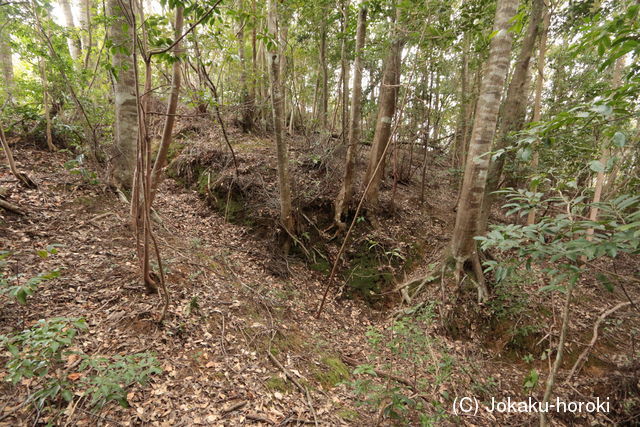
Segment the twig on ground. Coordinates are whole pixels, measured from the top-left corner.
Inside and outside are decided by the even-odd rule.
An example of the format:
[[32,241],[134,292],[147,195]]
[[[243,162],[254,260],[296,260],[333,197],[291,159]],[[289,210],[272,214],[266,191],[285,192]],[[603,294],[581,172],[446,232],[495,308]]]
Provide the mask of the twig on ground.
[[632,304],[632,302],[629,301],[620,303],[606,311],[601,314],[595,323],[593,329],[593,334],[592,338],[590,342],[580,355],[574,364],[569,373],[564,383],[568,383],[576,372],[580,369],[583,362],[588,356],[589,352],[591,351],[595,344],[597,340],[599,333],[599,328],[602,322],[610,315],[619,310]]

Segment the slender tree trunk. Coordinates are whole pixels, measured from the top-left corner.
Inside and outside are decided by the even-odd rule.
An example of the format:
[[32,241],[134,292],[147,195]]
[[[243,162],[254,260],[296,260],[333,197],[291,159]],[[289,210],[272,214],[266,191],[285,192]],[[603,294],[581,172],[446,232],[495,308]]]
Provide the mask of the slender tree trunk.
[[[71,7],[69,0],[60,0],[60,4],[62,8],[66,27],[71,29],[75,29],[75,25]],[[78,59],[80,55],[80,40],[73,36],[67,39],[67,41],[70,53],[74,61]]]
[[328,125],[328,100],[329,96],[328,91],[328,74],[326,56],[326,50],[327,30],[325,18],[323,16],[322,21],[319,51],[319,63],[321,73],[320,96],[320,121],[322,129],[326,129]]
[[[134,63],[131,55],[118,50],[113,54],[115,114],[114,135],[114,144],[112,158],[112,177],[116,186],[126,189],[131,188],[136,161],[136,143],[138,131],[137,102],[135,84]],[[111,40],[115,46],[122,47],[128,52],[133,52],[133,30],[125,17],[132,14],[128,1],[109,0],[109,12],[113,20],[110,27]]]
[[[603,187],[606,177],[605,169],[608,163],[610,156],[610,150],[606,141],[603,142],[601,149],[601,156],[599,161],[603,168],[597,173],[593,199],[590,209],[589,220],[594,221],[598,220],[599,209],[597,205],[601,200]],[[611,85],[614,89],[620,86],[622,69],[624,65],[624,55],[616,61],[613,71]],[[594,233],[594,228],[587,229],[587,239],[591,240]]]
[[[280,198],[280,212],[282,225],[288,234],[295,234],[292,208],[291,184],[289,172],[288,147],[286,141],[283,137],[283,110],[282,87],[280,75],[282,64],[281,58],[283,46],[279,43],[270,49],[269,56],[270,81],[273,123],[276,143],[277,159],[278,179]],[[279,27],[277,5],[277,0],[268,0],[268,29],[272,39],[281,41],[279,34]],[[285,246],[285,252],[288,252],[289,242],[288,237]]]
[[258,23],[256,13],[256,1],[252,0],[252,10],[253,14],[252,18],[251,39],[251,45],[252,49],[251,52],[252,56],[251,71],[249,90],[249,95],[251,112],[250,112],[253,124],[255,125],[256,116],[257,84],[257,71],[258,73],[257,58],[258,53],[257,46],[257,29]]
[[354,67],[354,73],[353,92],[351,100],[351,112],[348,139],[348,145],[345,163],[345,170],[344,177],[340,191],[335,202],[335,211],[334,222],[342,230],[346,227],[341,218],[346,207],[350,203],[353,193],[353,183],[355,163],[355,156],[360,137],[361,131],[360,124],[361,120],[362,94],[362,53],[364,49],[366,36],[366,29],[367,7],[363,4],[360,8],[357,27]]
[[[244,132],[248,132],[252,130],[253,126],[253,102],[250,94],[247,73],[247,67],[246,60],[244,28],[246,22],[242,20],[238,20],[238,25],[237,40],[241,71],[240,72],[241,100],[241,125]],[[239,12],[244,10],[244,4],[243,0],[239,0],[238,7]]]
[[[494,150],[503,149],[509,145],[512,141],[510,134],[521,129],[524,123],[530,78],[529,74],[529,64],[535,46],[535,42],[541,26],[544,0],[533,0],[529,23],[515,67],[502,110],[502,116]],[[478,233],[482,236],[486,231],[491,208],[494,198],[493,192],[497,190],[504,165],[506,156],[502,155],[490,163],[485,192],[479,223]]]
[[46,71],[46,67],[44,65],[43,60],[40,60],[40,70],[42,79],[43,95],[43,103],[46,125],[46,138],[47,146],[50,151],[56,151],[56,147],[53,143],[52,132],[52,127],[50,109],[49,95],[48,88],[48,80]]
[[[478,220],[485,191],[489,161],[488,155],[495,132],[501,98],[509,66],[513,37],[509,29],[518,7],[518,0],[498,0],[494,26],[494,36],[491,40],[489,57],[486,70],[483,76],[465,170],[459,203],[451,243],[452,254],[456,261],[456,277],[459,281],[465,261],[469,260],[475,255],[476,247],[474,238],[477,234]],[[486,299],[486,289],[479,288],[479,299]]]
[[470,46],[470,39],[469,35],[465,33],[463,41],[463,50],[461,59],[460,82],[460,93],[459,98],[460,108],[459,110],[454,141],[453,159],[452,166],[457,169],[461,168],[464,163],[465,151],[465,137],[467,133],[468,121],[467,123],[468,93],[468,61]]
[[[557,373],[561,365],[563,357],[564,349],[569,322],[570,307],[572,300],[573,287],[576,285],[568,284],[565,302],[562,314],[562,321],[559,340],[556,353],[556,357],[553,364],[546,382],[545,392],[540,406],[544,408],[547,407],[555,382]],[[541,411],[539,417],[540,423],[540,427],[544,427],[548,426],[545,411]]]
[[[161,142],[151,174],[150,203],[152,203],[160,181],[161,174],[166,162],[168,150],[172,141],[172,136],[180,90],[181,82],[181,70],[180,63],[177,59],[173,64],[171,91],[167,107],[167,111],[163,131]],[[175,37],[176,39],[182,35],[183,29],[183,14],[184,10],[183,7],[176,8],[175,25]],[[182,52],[181,43],[177,43],[173,49],[173,53],[177,58]]]
[[349,86],[348,88],[349,78],[349,70],[347,54],[347,37],[346,37],[348,22],[348,16],[349,0],[341,0],[342,18],[341,28],[342,36],[341,50],[342,98],[342,106],[341,127],[342,141],[343,145],[347,145],[348,136],[347,132],[349,119],[348,114]]
[[[532,122],[539,122],[541,117],[542,92],[544,81],[544,70],[546,59],[546,55],[548,32],[552,12],[545,7],[543,26],[541,30],[541,35],[539,43],[539,50],[537,64],[537,71],[535,87],[534,102],[532,118]],[[535,146],[531,167],[533,172],[537,172],[539,161],[539,154],[538,147]],[[527,218],[527,224],[531,225],[535,223],[536,213],[536,209],[532,208],[529,212]],[[536,192],[539,186],[536,179],[530,186],[530,191]]]
[[81,44],[81,49],[84,54],[84,68],[88,67],[91,52],[94,42],[93,38],[91,18],[92,18],[92,0],[79,0],[78,3],[79,14],[78,18],[80,29],[82,30],[80,38]]
[[[399,90],[401,53],[404,42],[400,37],[397,28],[385,62],[385,68],[380,90],[379,105],[374,136],[364,181],[365,186],[371,181],[369,188],[365,195],[365,201],[369,210],[374,212],[377,208],[379,197],[379,189],[384,175],[385,159],[384,155],[390,140],[393,118],[395,113],[397,98]],[[398,15],[394,27],[398,24]],[[400,9],[397,9],[399,15]]]
[[[0,62],[2,69],[2,76],[4,80],[3,88],[8,100],[12,101],[14,89],[15,86],[11,45],[9,43],[9,32],[7,26],[4,26],[4,28],[0,28]],[[0,99],[1,104],[5,99]]]

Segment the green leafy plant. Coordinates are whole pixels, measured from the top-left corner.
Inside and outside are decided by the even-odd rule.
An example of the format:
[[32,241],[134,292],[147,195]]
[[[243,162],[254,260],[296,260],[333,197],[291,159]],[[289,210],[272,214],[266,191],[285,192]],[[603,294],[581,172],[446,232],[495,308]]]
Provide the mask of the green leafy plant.
[[108,357],[85,357],[79,367],[80,371],[88,370],[88,375],[82,377],[81,383],[85,394],[91,397],[90,401],[92,405],[102,406],[110,401],[115,401],[125,407],[129,406],[126,397],[126,389],[136,383],[145,385],[148,381],[150,375],[162,373],[158,361],[154,356],[147,353],[140,353],[131,355]]
[[74,159],[67,161],[64,165],[65,169],[69,170],[70,174],[76,175],[80,175],[84,182],[90,184],[95,185],[99,184],[96,172],[88,170],[83,166],[85,162],[85,158],[84,154],[80,154]]
[[31,328],[10,336],[0,336],[0,345],[7,349],[10,355],[6,365],[7,375],[6,380],[15,385],[25,380],[31,380],[30,386],[33,391],[26,403],[33,403],[39,410],[61,399],[70,402],[76,393],[90,398],[88,403],[92,406],[101,406],[113,400],[127,407],[126,389],[135,383],[146,384],[150,375],[161,373],[157,359],[152,355],[145,353],[124,356],[104,357],[90,356],[72,347],[77,334],[88,329],[85,319],[60,317],[39,321]]
[[31,398],[40,409],[48,401],[54,400],[60,395],[67,401],[71,400],[72,396],[69,383],[58,369],[65,359],[75,352],[69,349],[77,333],[88,328],[84,319],[60,317],[46,320],[40,320],[31,328],[9,337],[4,336],[0,337],[0,341],[10,354],[10,358],[6,365],[8,375],[6,380],[17,385],[21,380],[34,378],[38,380],[37,389]]
[[[374,328],[369,329],[366,334],[373,351],[375,362],[357,366],[353,372],[354,380],[349,383],[354,392],[359,397],[358,405],[382,411],[383,416],[400,424],[415,423],[422,425],[432,425],[441,421],[447,416],[443,404],[437,400],[427,401],[415,397],[417,390],[427,390],[432,387],[436,388],[450,378],[455,361],[441,349],[438,341],[424,331],[434,320],[434,305],[432,304],[415,312],[415,317],[408,317],[396,320],[391,326],[382,331]],[[379,372],[394,373],[386,378],[380,378]],[[411,386],[405,381],[398,378],[411,378],[415,386]]]
[[[16,300],[19,304],[24,305],[27,303],[27,297],[32,296],[41,283],[51,280],[60,276],[59,270],[55,270],[47,272],[42,272],[35,276],[22,281],[23,274],[19,274],[8,276],[5,270],[12,252],[2,251],[0,254],[0,294],[7,294]],[[48,246],[43,250],[38,250],[37,253],[41,258],[46,258],[50,255],[57,253],[57,247],[62,245],[53,244]]]

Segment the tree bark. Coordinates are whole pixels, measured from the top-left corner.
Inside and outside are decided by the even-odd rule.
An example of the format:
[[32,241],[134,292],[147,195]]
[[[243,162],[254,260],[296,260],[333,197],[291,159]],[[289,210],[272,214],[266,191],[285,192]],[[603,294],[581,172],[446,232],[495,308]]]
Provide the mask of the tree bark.
[[[69,0],[60,0],[60,4],[62,9],[65,20],[65,26],[71,29],[75,29],[75,25],[71,7]],[[78,59],[80,55],[80,40],[74,35],[67,39],[67,41],[70,53],[74,61]]]
[[343,145],[347,145],[348,136],[347,132],[348,124],[348,115],[349,85],[348,87],[349,79],[349,71],[347,53],[347,40],[346,36],[348,23],[348,12],[349,4],[348,0],[341,0],[342,18],[341,29],[342,35],[341,52],[342,96],[341,127],[342,141]]
[[113,19],[110,28],[110,36],[114,45],[126,49],[126,52],[118,51],[113,54],[113,68],[115,116],[114,133],[114,144],[112,156],[112,177],[116,186],[126,189],[131,189],[136,160],[136,144],[138,131],[137,104],[135,85],[134,64],[132,56],[133,48],[133,30],[125,17],[132,14],[128,1],[109,0],[109,13]]
[[[530,79],[529,64],[535,46],[535,42],[541,26],[544,0],[533,0],[529,23],[515,67],[513,74],[502,109],[502,116],[499,130],[493,150],[504,149],[512,142],[511,133],[522,129],[526,113],[526,105],[528,97],[528,90]],[[488,220],[495,195],[492,193],[497,190],[507,155],[503,154],[490,163],[485,191],[479,223],[478,231],[480,236],[485,233],[488,225]]]
[[467,112],[469,99],[468,94],[468,61],[470,46],[470,39],[469,35],[465,33],[463,41],[463,50],[461,59],[460,82],[460,90],[459,101],[460,107],[458,115],[454,140],[453,161],[452,166],[457,169],[461,168],[464,163],[465,153],[465,137],[467,133],[468,124],[467,119]]
[[[161,142],[151,174],[150,204],[152,203],[160,181],[162,171],[166,163],[168,150],[171,144],[176,111],[179,98],[181,82],[181,69],[178,57],[182,52],[181,43],[176,43],[173,49],[175,59],[172,70],[172,78],[171,91],[167,106],[167,110]],[[183,17],[184,7],[176,7],[175,26],[175,38],[177,39],[182,35],[184,18]]]
[[[4,91],[8,100],[12,101],[14,89],[14,76],[12,56],[12,49],[9,43],[10,40],[8,26],[5,25],[4,27],[0,29],[0,61],[2,68],[2,75],[4,79]],[[3,98],[0,103],[4,101]]]
[[[273,124],[276,143],[278,180],[280,199],[280,213],[282,225],[286,230],[287,234],[295,234],[292,207],[291,185],[289,171],[288,148],[286,140],[283,137],[283,110],[282,85],[280,77],[282,48],[281,43],[278,43],[269,49],[269,68]],[[279,28],[277,4],[277,0],[268,0],[268,30],[273,40],[281,41],[279,34]],[[288,250],[289,243],[285,243],[285,252],[289,251]]]
[[[367,207],[370,211],[376,211],[379,199],[379,189],[384,175],[385,161],[385,152],[390,141],[393,118],[395,113],[397,98],[399,90],[401,53],[404,42],[401,38],[397,29],[399,16],[396,17],[394,39],[391,44],[385,63],[384,74],[380,88],[379,105],[374,136],[364,181],[365,187],[371,181],[369,188],[365,195],[365,200]],[[396,10],[399,15],[400,8]]]
[[335,202],[335,211],[334,220],[339,229],[343,230],[346,226],[342,221],[342,215],[346,207],[350,203],[353,193],[353,183],[355,163],[355,156],[361,132],[360,124],[361,120],[362,98],[362,54],[365,46],[367,18],[367,7],[363,4],[360,8],[357,27],[354,67],[354,73],[353,92],[351,100],[351,111],[348,138],[348,146],[346,155],[344,176],[341,188]]
[[[248,83],[245,44],[244,28],[245,24],[244,20],[239,20],[238,23],[237,39],[238,47],[238,54],[240,61],[241,108],[241,126],[244,132],[248,132],[252,130],[253,126],[253,102],[251,98]],[[238,7],[239,12],[244,10],[243,0],[239,0]]]
[[[601,149],[601,156],[599,161],[602,166],[602,170],[597,173],[593,199],[590,209],[589,220],[594,222],[598,220],[599,209],[597,205],[601,200],[603,187],[606,177],[605,169],[608,163],[611,154],[609,148],[606,143],[603,143]],[[624,56],[621,56],[615,63],[612,76],[611,87],[614,89],[620,87],[622,70],[624,66]],[[594,229],[590,227],[587,231],[587,240],[591,240],[594,233]]]
[[[546,55],[548,32],[552,12],[545,7],[544,19],[539,44],[539,50],[537,64],[537,71],[535,88],[533,112],[531,122],[539,122],[541,117],[542,92],[544,81],[544,70],[546,59]],[[534,152],[531,167],[534,173],[538,170],[539,156],[538,148],[534,146]],[[532,208],[529,212],[527,218],[527,224],[531,225],[535,223],[536,213],[536,209]],[[529,191],[536,192],[538,188],[538,183],[532,183]]]
[[81,39],[82,49],[88,57],[89,51],[93,43],[91,29],[91,0],[79,0],[79,14],[78,18],[80,29],[82,30]]
[[[501,98],[509,66],[513,38],[513,34],[509,31],[511,20],[516,14],[518,6],[518,0],[498,0],[494,26],[495,34],[490,43],[490,51],[486,70],[483,76],[469,149],[467,156],[464,176],[451,243],[452,256],[456,259],[456,275],[458,279],[464,263],[472,257],[476,250],[476,246],[474,238],[477,234],[478,220],[487,180],[487,172],[489,165],[489,153],[495,132]],[[486,294],[480,297],[486,299]],[[479,293],[486,292],[479,289]]]
[[326,129],[328,125],[328,74],[326,56],[326,49],[327,29],[325,17],[322,18],[319,52],[320,71],[321,75],[320,94],[320,122],[323,129]]

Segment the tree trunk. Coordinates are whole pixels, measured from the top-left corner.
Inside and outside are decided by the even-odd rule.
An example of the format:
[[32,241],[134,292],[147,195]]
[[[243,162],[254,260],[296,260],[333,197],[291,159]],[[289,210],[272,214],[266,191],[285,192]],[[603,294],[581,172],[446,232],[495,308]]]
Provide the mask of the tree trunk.
[[[3,87],[7,98],[10,102],[13,97],[14,85],[14,76],[11,45],[9,43],[9,31],[7,26],[4,26],[4,28],[0,28],[0,61],[2,68],[2,74],[4,81]],[[5,99],[0,99],[1,104]]]
[[116,46],[125,48],[128,54],[118,50],[113,55],[113,68],[115,116],[114,133],[114,144],[112,156],[112,177],[116,186],[126,189],[131,189],[136,160],[136,144],[138,131],[137,114],[137,102],[135,86],[134,63],[130,52],[133,52],[133,31],[126,18],[127,14],[132,14],[128,2],[121,2],[117,0],[109,0],[109,13],[113,20],[110,27],[110,34],[112,42]]
[[[380,89],[379,105],[374,136],[364,181],[365,188],[369,184],[369,188],[365,195],[365,201],[369,210],[374,211],[378,208],[379,190],[384,174],[386,151],[390,140],[393,119],[396,108],[396,103],[399,89],[401,52],[404,42],[400,37],[397,28],[385,62],[384,73]],[[394,25],[398,25],[398,16]],[[400,8],[396,10],[399,16]]]
[[[545,7],[543,26],[541,30],[541,35],[539,43],[539,48],[535,89],[532,122],[539,122],[541,117],[542,92],[544,81],[544,70],[546,59],[546,55],[548,32],[552,12]],[[534,152],[531,167],[534,174],[537,170],[539,161],[539,153],[537,147],[534,147]],[[527,224],[531,225],[535,223],[536,213],[536,209],[532,208],[529,212],[527,218]],[[538,183],[532,183],[529,191],[536,192],[538,188]]]
[[[172,136],[180,90],[181,82],[181,70],[180,63],[177,59],[173,64],[171,91],[167,107],[167,111],[160,145],[153,168],[151,178],[150,203],[152,203],[160,181],[160,177],[166,161],[168,150],[172,141]],[[182,35],[183,25],[183,17],[184,7],[176,7],[175,26],[175,39],[177,39]],[[177,43],[173,48],[173,53],[177,58],[182,52],[181,43]]]
[[[530,78],[529,65],[541,24],[544,5],[544,0],[533,0],[529,23],[515,67],[502,110],[502,116],[499,130],[493,150],[503,149],[509,145],[512,141],[510,134],[521,129],[524,123]],[[481,236],[486,232],[491,208],[494,198],[493,192],[497,190],[501,174],[504,166],[506,155],[502,155],[490,164],[485,192],[479,223],[478,231]]]
[[[69,0],[60,0],[60,4],[62,9],[65,20],[65,26],[71,29],[75,29],[75,25],[71,7]],[[70,53],[74,61],[78,59],[80,55],[80,40],[75,37],[77,36],[73,35],[67,39],[67,41]]]
[[[289,171],[288,149],[286,140],[283,137],[283,110],[282,87],[280,76],[282,64],[281,58],[283,46],[278,42],[269,50],[269,68],[273,123],[276,143],[279,193],[280,193],[280,212],[282,225],[288,234],[294,235],[294,220],[292,210],[291,184],[290,180]],[[278,22],[277,0],[268,0],[268,30],[273,40],[280,40]],[[288,252],[289,240],[287,237],[285,245],[285,252]]]
[[53,143],[52,132],[52,124],[51,120],[49,96],[48,87],[48,81],[45,64],[41,58],[39,65],[42,80],[43,98],[43,103],[46,126],[46,138],[47,146],[50,151],[56,151],[56,147]]
[[[241,67],[240,74],[241,98],[241,125],[244,132],[248,132],[252,130],[253,124],[253,108],[248,85],[245,45],[244,27],[245,23],[242,19],[237,22],[239,27],[237,32],[238,52]],[[243,0],[239,0],[238,9],[239,11],[243,11]]]
[[351,201],[354,183],[353,183],[355,163],[355,156],[360,137],[361,131],[360,124],[361,120],[362,96],[362,53],[364,49],[366,36],[366,29],[367,7],[363,4],[360,8],[357,27],[354,69],[353,93],[351,100],[351,112],[348,139],[348,146],[346,156],[344,177],[340,191],[335,202],[335,212],[334,219],[335,223],[340,229],[344,229],[345,225],[341,218],[344,211]]
[[467,119],[468,99],[468,52],[470,48],[470,38],[465,34],[463,42],[463,51],[461,60],[460,81],[460,94],[459,99],[460,107],[457,120],[454,141],[454,145],[452,167],[457,169],[461,168],[464,163],[465,151],[465,136],[467,133],[468,124]]
[[[607,166],[610,156],[610,150],[605,142],[602,144],[600,162],[602,169],[597,173],[593,199],[590,209],[589,220],[592,221],[597,221],[598,217],[599,209],[597,205],[601,200],[604,183],[606,178],[605,169]],[[624,55],[615,62],[612,78],[611,85],[613,89],[620,87],[622,70],[624,66]],[[587,240],[591,240],[594,233],[594,228],[587,229]]]
[[328,74],[326,56],[326,48],[327,30],[325,18],[323,16],[320,39],[319,54],[320,69],[321,73],[320,96],[320,121],[322,129],[326,129],[328,124]]
[[[509,66],[513,38],[513,34],[509,30],[511,22],[517,11],[518,5],[518,0],[498,0],[494,26],[495,34],[490,43],[490,51],[486,70],[483,76],[469,149],[467,156],[464,176],[451,243],[452,254],[456,261],[456,275],[458,279],[466,260],[470,260],[475,253],[476,247],[475,240],[482,201],[485,191],[489,161],[488,155],[495,132],[501,98]],[[487,298],[486,291],[479,288],[480,298]]]
[[79,0],[79,14],[78,18],[80,29],[82,30],[81,37],[81,46],[86,58],[89,58],[90,50],[93,44],[93,41],[91,25],[91,16],[92,12],[91,7],[91,0]]
[[348,111],[349,89],[348,85],[349,81],[349,71],[347,53],[347,37],[346,37],[348,22],[348,12],[349,4],[348,0],[341,0],[342,18],[341,30],[342,34],[341,52],[342,96],[342,106],[341,127],[342,141],[343,145],[347,144],[348,137],[347,133],[348,123]]

